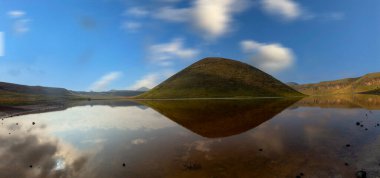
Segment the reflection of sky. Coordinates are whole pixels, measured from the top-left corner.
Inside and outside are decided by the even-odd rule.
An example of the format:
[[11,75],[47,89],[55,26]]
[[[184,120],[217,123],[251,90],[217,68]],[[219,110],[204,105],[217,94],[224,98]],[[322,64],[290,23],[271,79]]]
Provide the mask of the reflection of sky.
[[172,121],[166,119],[161,115],[151,109],[142,109],[138,107],[119,107],[99,106],[82,106],[66,109],[68,110],[62,111],[27,115],[13,118],[14,122],[35,122],[39,125],[46,125],[49,132],[77,146],[90,146],[104,142],[107,137],[116,136],[120,136],[127,132],[130,134],[136,133],[132,131],[146,131],[176,126]]
[[[302,171],[306,175],[312,175],[322,177],[338,176],[349,177],[362,168],[370,171],[370,175],[377,174],[377,159],[380,155],[376,149],[380,143],[378,136],[380,132],[380,127],[375,127],[380,115],[378,111],[369,112],[361,109],[331,109],[302,107],[284,111],[270,120],[249,131],[238,135],[217,139],[204,138],[176,124],[150,108],[143,110],[137,107],[82,106],[68,109],[64,111],[27,115],[6,119],[1,129],[1,135],[6,136],[1,141],[0,156],[1,160],[8,160],[9,154],[13,161],[18,163],[17,169],[26,170],[25,175],[31,174],[29,166],[30,155],[40,155],[39,161],[35,159],[36,165],[46,165],[42,170],[65,173],[65,177],[158,177],[169,175],[176,177],[208,177],[214,176],[221,177],[263,177],[261,175],[285,177],[293,177]],[[203,166],[200,170],[189,171],[182,166],[189,163],[194,163]],[[24,155],[17,147],[8,146],[22,142]],[[1,161],[0,170],[9,168]],[[362,123],[365,127],[356,126],[356,122]],[[58,175],[50,173],[48,177],[58,177]],[[349,149],[345,147],[346,143],[352,145]],[[345,162],[349,163],[350,167],[344,166]],[[32,126],[31,122],[36,122],[36,126]],[[368,119],[364,116],[368,113]],[[368,131],[363,130],[368,127]],[[41,175],[36,173],[37,177]]]

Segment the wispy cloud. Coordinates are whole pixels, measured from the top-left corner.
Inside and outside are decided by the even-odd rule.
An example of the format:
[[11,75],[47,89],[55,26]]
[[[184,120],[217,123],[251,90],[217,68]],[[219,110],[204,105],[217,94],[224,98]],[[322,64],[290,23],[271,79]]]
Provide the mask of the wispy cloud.
[[26,17],[26,13],[25,11],[17,10],[13,10],[8,12],[8,16],[13,19],[13,23],[12,28],[13,32],[17,34],[23,34],[29,31],[30,29],[29,24],[31,21],[30,19]]
[[19,10],[13,10],[8,12],[8,16],[12,18],[20,18],[26,15],[26,12]]
[[189,21],[192,14],[191,8],[179,8],[167,7],[163,7],[158,10],[153,17],[158,19],[175,22],[184,22]]
[[269,44],[261,43],[251,40],[245,40],[240,43],[243,52],[247,54],[251,60],[251,62],[257,67],[267,72],[273,73],[281,71],[286,69],[292,66],[294,62],[295,57],[291,49],[284,46],[278,43],[273,43]]
[[111,72],[104,75],[99,79],[92,84],[89,88],[89,90],[94,91],[103,91],[107,89],[112,82],[118,79],[122,76],[122,72],[114,71],[116,72]]
[[164,71],[153,73],[148,74],[144,76],[140,79],[135,82],[132,86],[126,88],[136,90],[143,87],[146,87],[150,89],[153,88],[161,82],[174,74],[174,72],[170,70],[165,70],[167,71]]
[[121,26],[121,28],[127,31],[134,32],[141,28],[142,24],[138,22],[132,21],[124,21]]
[[299,18],[302,14],[303,13],[300,5],[293,0],[262,0],[261,3],[264,10],[265,11],[270,14],[280,17],[281,19],[288,20],[293,20]]
[[173,39],[171,42],[159,44],[151,45],[149,48],[150,54],[149,59],[156,64],[160,65],[165,66],[171,65],[175,59],[190,59],[195,57],[199,54],[199,50],[192,48],[188,48],[184,47],[184,43],[183,39],[177,38],[178,39]]
[[30,30],[29,25],[29,24],[31,20],[29,19],[19,19],[21,20],[16,20],[13,25],[13,31],[18,34],[22,34],[28,32]]
[[138,17],[143,17],[149,15],[149,11],[148,11],[145,9],[141,7],[132,7],[128,9],[122,14],[125,15],[130,15]]
[[2,32],[0,32],[0,57],[4,56],[5,54],[5,44],[4,33]]

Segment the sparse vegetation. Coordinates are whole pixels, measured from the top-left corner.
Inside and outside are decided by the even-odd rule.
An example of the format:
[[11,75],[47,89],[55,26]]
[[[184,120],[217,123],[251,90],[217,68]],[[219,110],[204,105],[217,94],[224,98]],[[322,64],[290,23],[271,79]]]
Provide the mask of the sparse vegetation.
[[135,98],[152,99],[177,98],[221,98],[232,97],[236,98],[257,97],[278,97],[305,96],[271,76],[250,65],[238,61],[222,58],[205,58],[193,64],[179,72],[148,92],[147,92]]

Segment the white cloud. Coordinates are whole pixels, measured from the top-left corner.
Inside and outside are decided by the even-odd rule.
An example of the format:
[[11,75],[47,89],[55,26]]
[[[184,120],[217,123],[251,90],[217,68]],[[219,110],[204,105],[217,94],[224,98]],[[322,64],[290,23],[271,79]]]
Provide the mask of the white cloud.
[[138,145],[146,143],[148,141],[146,139],[138,138],[131,141],[131,143],[135,145]]
[[137,22],[129,21],[124,21],[121,26],[122,29],[129,31],[135,31],[137,30],[142,26],[141,23]]
[[160,19],[172,22],[188,22],[193,26],[200,30],[205,37],[218,37],[228,32],[231,28],[230,26],[233,21],[233,15],[246,9],[249,5],[248,1],[244,0],[196,0],[191,7],[185,8],[180,8],[166,7],[159,10],[155,13],[154,18]]
[[286,20],[293,20],[300,17],[302,14],[302,10],[300,5],[293,0],[262,0],[261,2],[264,10],[268,13],[274,15],[276,15]]
[[251,40],[246,40],[241,42],[241,48],[246,54],[250,55],[251,61],[255,66],[267,72],[278,72],[286,69],[292,66],[294,62],[295,57],[291,49],[285,47],[278,43],[267,44],[261,43]]
[[103,76],[98,80],[93,83],[90,87],[89,90],[94,91],[104,91],[109,85],[111,83],[116,80],[120,78],[122,74],[122,72],[111,72]]
[[231,19],[233,4],[237,2],[234,0],[197,0],[195,4],[194,11],[195,25],[202,30],[208,34],[212,36],[219,36],[225,33],[228,29],[230,23],[232,19]]
[[132,7],[128,9],[122,14],[125,15],[130,15],[138,17],[143,17],[149,15],[149,12],[143,8],[139,7]]
[[26,13],[24,11],[18,10],[12,10],[14,11],[9,11],[8,14],[9,17],[14,18],[19,18],[25,16]]
[[156,44],[149,47],[150,55],[150,57],[149,57],[152,62],[156,62],[157,64],[165,66],[170,65],[172,64],[172,60],[179,59],[190,59],[196,57],[199,53],[198,49],[188,48],[184,47],[183,40],[179,38],[177,38],[168,43]]
[[0,57],[4,56],[5,52],[4,45],[5,47],[4,33],[2,32],[0,32]]
[[155,16],[152,17],[159,19],[175,22],[184,22],[190,20],[191,14],[192,12],[190,8],[178,8],[168,7],[164,7],[160,9],[159,9]]
[[128,87],[128,89],[131,89],[136,90],[143,87],[146,87],[150,89],[153,88],[161,82],[174,74],[174,72],[170,70],[166,70],[168,71],[163,71],[155,73],[151,73],[144,76],[140,79],[135,82],[132,86]]

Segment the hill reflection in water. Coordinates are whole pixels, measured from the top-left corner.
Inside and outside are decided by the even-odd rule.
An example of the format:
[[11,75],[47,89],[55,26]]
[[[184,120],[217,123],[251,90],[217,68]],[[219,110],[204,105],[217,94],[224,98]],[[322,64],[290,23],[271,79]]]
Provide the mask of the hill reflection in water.
[[220,99],[218,100],[150,100],[142,101],[142,103],[152,108],[170,119],[195,133],[207,138],[217,138],[230,136],[242,133],[253,128],[270,119],[302,98],[296,98],[280,99],[282,98],[271,99],[265,98],[267,99],[237,100]]

